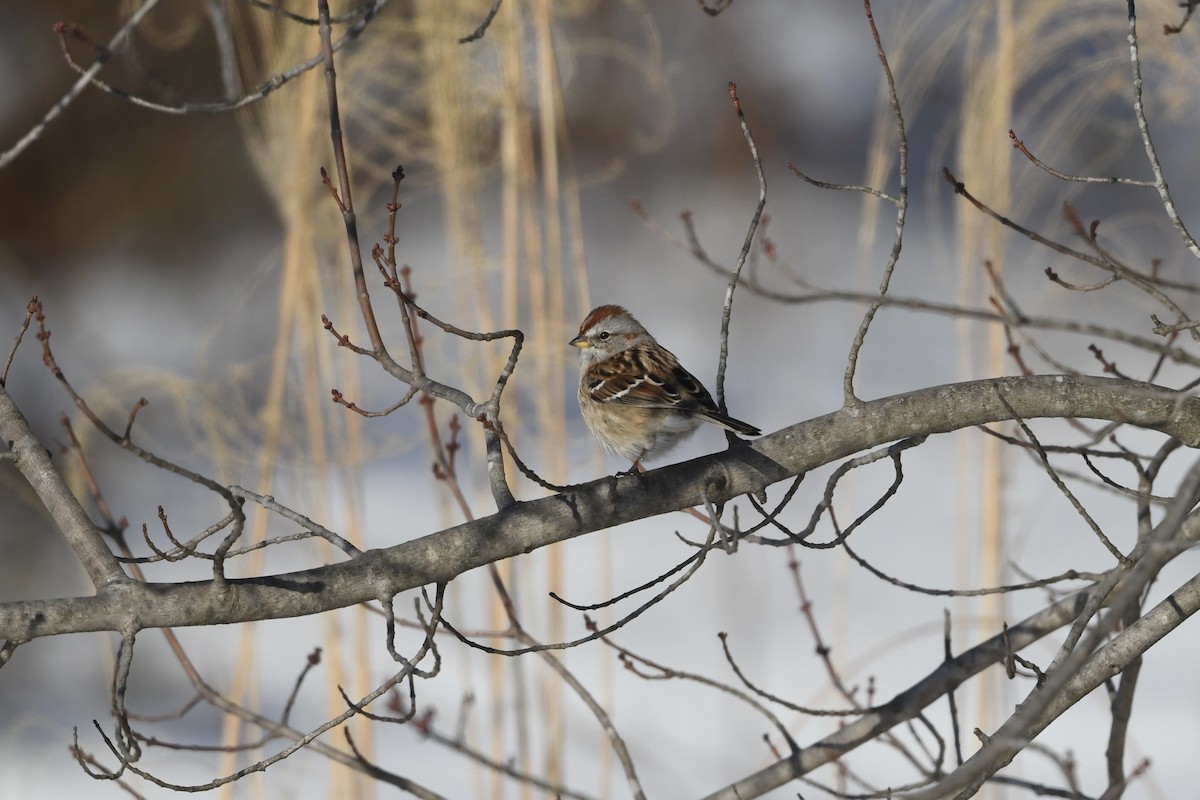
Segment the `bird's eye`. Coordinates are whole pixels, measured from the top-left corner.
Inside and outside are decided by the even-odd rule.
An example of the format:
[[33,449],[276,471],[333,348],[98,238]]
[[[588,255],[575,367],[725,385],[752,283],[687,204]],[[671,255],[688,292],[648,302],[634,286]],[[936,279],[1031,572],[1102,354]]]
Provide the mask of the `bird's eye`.
[[610,337],[610,333],[606,331],[600,333],[598,338],[601,340],[606,340]]

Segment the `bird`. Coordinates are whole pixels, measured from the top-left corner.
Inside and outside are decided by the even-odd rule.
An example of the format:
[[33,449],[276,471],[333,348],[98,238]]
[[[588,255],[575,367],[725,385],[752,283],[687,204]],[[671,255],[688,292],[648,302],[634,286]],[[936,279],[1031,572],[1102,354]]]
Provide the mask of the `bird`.
[[591,433],[610,452],[633,461],[630,471],[640,470],[642,461],[665,455],[706,421],[743,436],[760,436],[759,428],[720,412],[706,388],[622,306],[608,304],[593,309],[581,323],[578,335],[568,343],[579,349],[580,377],[578,397],[582,415]]

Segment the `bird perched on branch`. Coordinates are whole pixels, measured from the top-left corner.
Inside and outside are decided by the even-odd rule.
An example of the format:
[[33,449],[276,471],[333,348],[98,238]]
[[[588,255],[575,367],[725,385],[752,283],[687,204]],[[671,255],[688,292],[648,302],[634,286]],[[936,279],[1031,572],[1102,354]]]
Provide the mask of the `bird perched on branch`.
[[579,388],[579,402],[584,420],[592,433],[608,451],[631,459],[635,470],[642,461],[664,455],[706,422],[743,435],[756,436],[762,434],[758,428],[721,413],[706,388],[623,307],[603,304],[591,311],[581,324],[578,335],[569,343],[579,349],[581,376]]

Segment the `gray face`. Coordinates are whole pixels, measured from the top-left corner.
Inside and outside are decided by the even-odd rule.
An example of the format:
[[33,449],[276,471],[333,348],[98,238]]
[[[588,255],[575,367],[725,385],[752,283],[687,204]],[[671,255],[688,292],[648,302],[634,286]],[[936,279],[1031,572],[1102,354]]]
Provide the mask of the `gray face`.
[[571,344],[579,348],[581,366],[585,369],[592,364],[603,361],[635,345],[643,343],[648,337],[647,332],[636,320],[626,313],[604,314],[593,320],[591,315]]

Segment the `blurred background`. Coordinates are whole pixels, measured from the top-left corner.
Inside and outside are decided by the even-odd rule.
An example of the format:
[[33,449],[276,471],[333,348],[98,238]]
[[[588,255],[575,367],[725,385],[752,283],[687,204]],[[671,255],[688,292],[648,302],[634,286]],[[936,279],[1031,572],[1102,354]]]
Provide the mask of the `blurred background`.
[[[817,190],[788,171],[897,192],[896,129],[862,6],[813,0],[738,2],[713,17],[695,3],[505,1],[482,40],[459,44],[487,16],[488,2],[393,0],[338,57],[339,90],[364,251],[386,233],[392,169],[404,165],[396,251],[426,309],[466,329],[522,328],[528,338],[503,414],[522,457],[551,482],[583,481],[624,468],[591,441],[576,410],[574,353],[565,345],[590,306],[622,303],[713,389],[726,281],[680,247],[686,210],[712,259],[733,268],[758,196],[758,180],[726,88],[735,81],[769,184],[764,228],[786,268],[755,253],[748,268],[762,285],[800,295],[789,271],[818,286],[874,291],[893,243],[893,207],[857,193]],[[386,408],[405,391],[321,330],[321,313],[362,345],[340,214],[318,174],[333,167],[321,69],[315,69],[234,112],[177,114],[143,107],[89,86],[0,170],[0,342],[16,334],[30,295],[42,298],[59,363],[96,410],[119,430],[138,397],[149,398],[133,434],[141,445],[191,469],[270,495],[366,547],[388,547],[463,520],[447,488],[432,477],[429,426],[418,404],[366,420],[329,401],[332,387],[365,409]],[[1130,262],[1190,281],[1193,265],[1150,190],[1056,182],[1011,149],[1010,127],[1045,161],[1067,172],[1150,178],[1132,114],[1125,3],[880,1],[873,10],[899,86],[909,140],[910,213],[893,295],[984,308],[991,289],[981,265],[990,259],[1024,311],[1146,332],[1154,305],[1141,294],[1067,293],[1045,281],[1046,266],[1081,284],[1101,277],[1006,231],[956,198],[940,174],[946,165],[984,202],[1060,242],[1072,238],[1060,208],[1069,199]],[[950,609],[960,651],[1046,604],[1041,592],[968,600],[915,595],[879,581],[836,549],[794,553],[744,546],[733,557],[715,553],[690,582],[613,637],[625,648],[682,670],[734,682],[716,635],[725,630],[740,665],[760,686],[804,705],[841,707],[800,611],[788,559],[795,556],[831,659],[863,703],[890,698],[941,662],[943,609]],[[907,456],[905,488],[855,539],[863,556],[889,573],[924,586],[969,588],[1110,565],[1109,556],[1035,463],[974,430],[936,438]],[[625,784],[594,718],[538,661],[491,659],[447,643],[442,676],[419,687],[418,705],[447,736],[461,729],[478,750],[598,797],[626,797]],[[316,29],[240,2],[177,0],[154,7],[98,76],[116,88],[168,108],[231,102],[319,52]],[[563,654],[567,665],[605,706],[630,747],[649,797],[700,797],[776,760],[761,737],[770,727],[748,707],[685,681],[646,681],[620,668],[611,649],[595,644]],[[115,638],[77,635],[26,645],[0,675],[1,797],[125,796],[120,788],[86,778],[67,752],[75,726],[84,749],[105,756],[91,719],[107,724]],[[343,709],[336,685],[358,697],[393,673],[377,619],[356,608],[318,618],[178,633],[205,678],[229,695],[277,716],[310,650],[324,647],[324,661],[303,689],[293,724],[308,728]],[[779,304],[742,288],[735,296],[726,391],[731,413],[769,432],[840,408],[846,356],[863,307],[846,303]],[[702,539],[701,523],[677,514],[585,537],[501,565],[528,629],[545,642],[583,635],[583,619],[546,596],[594,603],[664,572],[691,552],[672,533]],[[141,3],[0,2],[0,153],[14,147],[77,81],[53,25],[73,23],[106,44]],[[1016,373],[1000,328],[885,308],[861,352],[857,390],[865,400],[957,380]],[[1134,714],[1129,756],[1153,761],[1126,797],[1189,797],[1200,740],[1199,642],[1190,622],[1150,652]],[[1148,113],[1181,214],[1195,217],[1196,29],[1161,35],[1183,13],[1165,0],[1139,4]],[[0,601],[88,593],[86,578],[18,475],[0,469]],[[216,498],[109,445],[74,420],[113,513],[158,535],[157,506],[166,508],[176,533],[200,531],[225,514]],[[451,797],[536,797],[406,727],[362,725],[354,737],[377,763]],[[303,752],[220,793],[248,797],[367,797],[388,792]],[[67,441],[58,416],[75,413],[29,337],[19,352],[7,386],[49,448]],[[1084,791],[1103,791],[1108,699],[1098,692],[1049,729],[1044,743],[1071,753]],[[463,342],[425,328],[431,375],[483,397],[508,355],[504,346]],[[182,707],[192,692],[160,637],[140,636],[130,706],[149,714]],[[1030,688],[995,671],[959,691],[963,730],[993,730]],[[174,783],[205,783],[256,758],[152,748],[147,766]],[[477,631],[503,624],[485,576],[469,574],[451,585],[447,618]],[[228,745],[260,736],[208,709],[160,727],[172,740]],[[465,424],[459,474],[476,517],[492,512],[478,431]],[[297,569],[340,557],[305,543],[246,558],[234,575]],[[892,481],[885,461],[840,485],[838,519],[853,519]],[[1123,549],[1136,535],[1133,504],[1085,487],[1080,494]],[[908,773],[896,752],[875,744],[847,758],[855,775],[877,787]],[[1039,338],[1063,365],[1099,374],[1086,339],[1062,334]],[[377,313],[396,354],[405,352],[399,317],[369,263]],[[802,527],[824,487],[830,469],[807,478],[787,520]],[[1031,749],[1014,762],[1017,775],[1062,782],[1053,760]],[[839,723],[782,713],[800,745],[819,740]],[[1148,375],[1153,357],[1107,342],[1104,352],[1134,378]],[[205,564],[149,565],[150,580],[204,579]],[[701,431],[671,461],[723,448],[718,431]],[[293,533],[282,521],[251,515],[248,537]],[[1164,592],[1197,567],[1186,555],[1163,574]],[[813,776],[849,792],[867,789],[831,769]],[[70,56],[87,69],[97,50],[68,36]],[[438,429],[447,438],[453,409],[435,406]],[[75,460],[55,456],[85,496]],[[1026,655],[1046,664],[1055,646],[1046,641]],[[1170,368],[1159,380],[1177,386],[1191,377]],[[518,498],[543,491],[514,476]],[[947,732],[944,703],[929,718]]]

